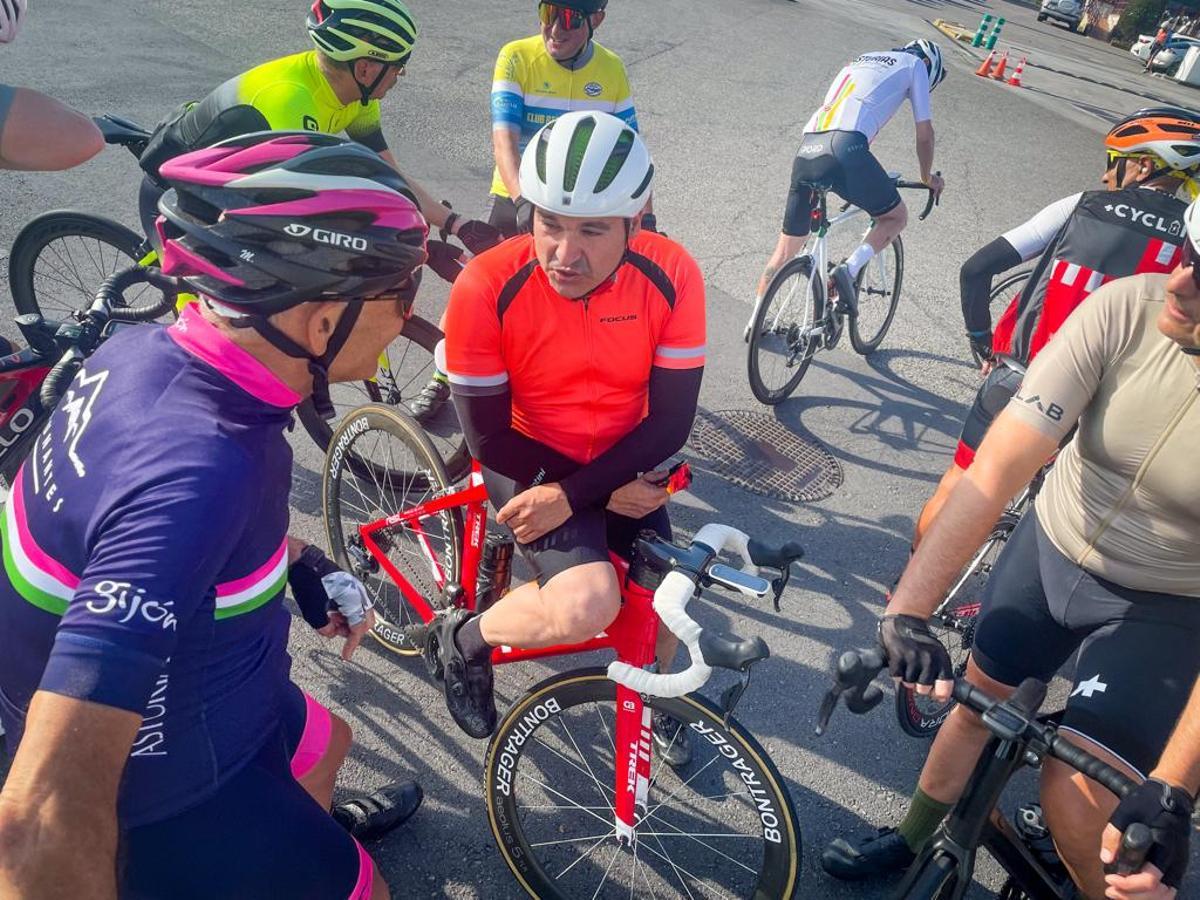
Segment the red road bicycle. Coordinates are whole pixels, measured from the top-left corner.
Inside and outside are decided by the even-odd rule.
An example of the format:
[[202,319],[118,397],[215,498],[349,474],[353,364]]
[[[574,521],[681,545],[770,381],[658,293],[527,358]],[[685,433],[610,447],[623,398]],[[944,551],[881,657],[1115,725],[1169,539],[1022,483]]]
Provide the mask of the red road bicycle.
[[[699,627],[684,610],[702,587],[715,586],[761,598],[783,592],[790,563],[802,555],[798,545],[766,548],[729,526],[710,524],[684,547],[643,532],[631,564],[614,555],[623,597],[621,612],[606,632],[582,644],[539,649],[497,648],[493,660],[499,664],[597,650],[615,651],[617,660],[606,668],[578,668],[553,675],[524,693],[503,717],[487,748],[484,770],[485,801],[491,829],[504,859],[523,888],[533,897],[731,897],[788,898],[794,894],[800,865],[800,836],[788,790],[765,749],[731,714],[748,683],[750,668],[769,654],[762,638],[742,639]],[[424,655],[432,674],[441,672],[430,623],[451,604],[476,609],[479,565],[486,545],[486,492],[477,462],[463,487],[452,489],[439,456],[416,423],[388,406],[368,405],[342,419],[330,443],[324,475],[324,509],[329,543],[339,564],[361,578],[376,596],[376,638],[401,655]],[[651,717],[658,711],[672,716],[691,732],[694,759],[678,772],[651,757]],[[692,664],[675,674],[654,674],[642,668],[653,661],[660,619],[688,648]],[[719,705],[696,693],[717,667],[739,673]],[[723,548],[737,549],[749,567],[773,568],[773,581],[716,562]]]

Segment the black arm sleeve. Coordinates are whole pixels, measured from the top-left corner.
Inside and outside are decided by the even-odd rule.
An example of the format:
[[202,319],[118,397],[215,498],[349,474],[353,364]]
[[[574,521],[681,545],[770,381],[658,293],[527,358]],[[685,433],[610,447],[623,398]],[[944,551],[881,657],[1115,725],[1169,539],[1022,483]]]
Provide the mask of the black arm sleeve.
[[557,482],[581,467],[579,463],[512,428],[511,391],[505,391],[483,396],[469,396],[454,392],[453,400],[470,452],[484,467],[512,479],[526,488],[548,482]]
[[1004,238],[997,238],[970,257],[960,270],[960,289],[963,318],[968,332],[978,334],[990,332],[992,324],[989,302],[992,286],[992,279],[997,275],[1019,264],[1022,259],[1015,248]]
[[649,382],[648,414],[631,432],[594,460],[560,481],[573,510],[604,502],[612,492],[665,460],[682,447],[687,440],[695,417],[703,371],[703,367],[676,369],[652,367]]

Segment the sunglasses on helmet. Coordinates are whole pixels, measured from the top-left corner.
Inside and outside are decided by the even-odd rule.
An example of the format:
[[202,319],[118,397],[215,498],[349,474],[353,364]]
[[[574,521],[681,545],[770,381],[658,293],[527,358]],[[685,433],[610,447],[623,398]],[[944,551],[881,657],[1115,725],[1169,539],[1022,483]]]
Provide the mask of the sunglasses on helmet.
[[552,26],[556,20],[566,30],[572,31],[580,29],[586,24],[588,16],[579,10],[553,3],[543,2],[538,6],[540,23],[544,26]]

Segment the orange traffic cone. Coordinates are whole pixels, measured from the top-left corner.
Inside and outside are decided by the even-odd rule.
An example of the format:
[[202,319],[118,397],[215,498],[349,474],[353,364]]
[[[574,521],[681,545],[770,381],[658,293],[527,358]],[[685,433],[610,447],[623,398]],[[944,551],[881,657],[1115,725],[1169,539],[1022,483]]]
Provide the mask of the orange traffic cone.
[[1023,56],[1020,60],[1016,69],[1012,76],[1006,83],[1011,86],[1021,87],[1021,78],[1026,61],[1026,57]]
[[985,60],[975,72],[976,75],[982,77],[990,77],[992,63],[996,54],[996,50],[991,50]]
[[991,77],[996,80],[1004,80],[1004,76],[1008,60],[1008,53],[1006,50],[1004,54]]

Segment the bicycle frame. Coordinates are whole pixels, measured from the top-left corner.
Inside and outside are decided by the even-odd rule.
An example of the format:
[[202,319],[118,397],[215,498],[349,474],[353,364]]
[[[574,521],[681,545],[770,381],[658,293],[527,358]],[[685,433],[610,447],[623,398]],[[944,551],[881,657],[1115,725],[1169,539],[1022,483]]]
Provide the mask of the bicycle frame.
[[50,370],[47,360],[30,348],[24,348],[0,359],[0,486],[6,492],[21,463],[27,455],[30,446],[40,432],[47,415],[38,398],[38,391]]
[[[469,610],[476,610],[478,570],[487,527],[487,493],[478,462],[474,461],[465,488],[357,527],[365,549],[386,573],[426,624],[435,618],[436,610],[391,562],[376,538],[384,530],[403,526],[416,535],[439,590],[452,596],[457,593],[427,538],[421,521],[452,509],[465,508],[461,593],[462,605]],[[604,649],[615,650],[618,659],[638,668],[653,663],[660,622],[652,606],[655,592],[630,578],[630,564],[615,554],[609,554],[617,571],[623,603],[617,617],[602,634],[578,644],[529,649],[504,646],[495,648],[492,658],[494,665]],[[616,690],[616,751],[615,770],[617,774],[615,812],[617,833],[630,843],[636,841],[637,809],[645,809],[650,783],[651,743],[651,711],[638,693],[618,684]]]

